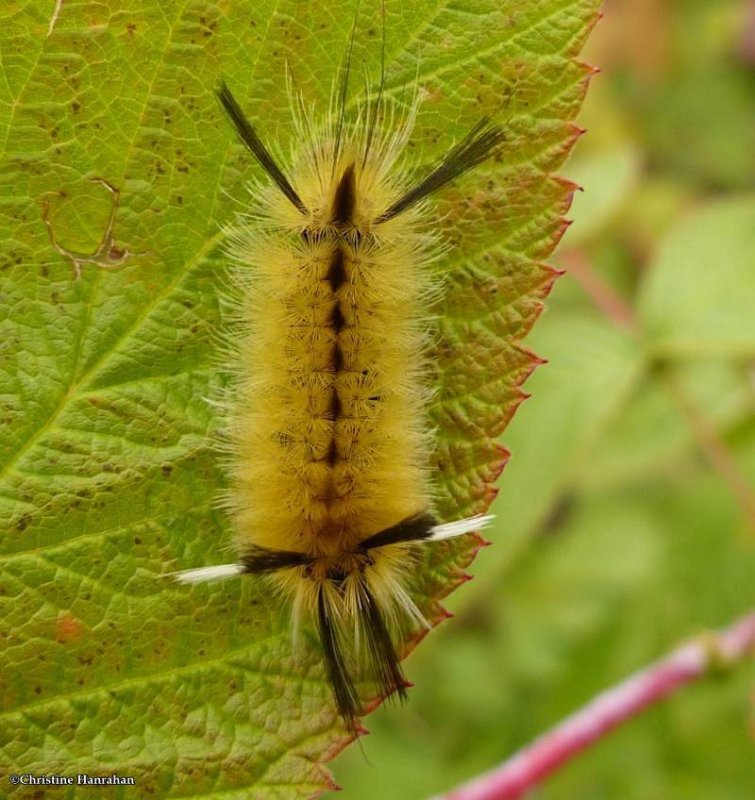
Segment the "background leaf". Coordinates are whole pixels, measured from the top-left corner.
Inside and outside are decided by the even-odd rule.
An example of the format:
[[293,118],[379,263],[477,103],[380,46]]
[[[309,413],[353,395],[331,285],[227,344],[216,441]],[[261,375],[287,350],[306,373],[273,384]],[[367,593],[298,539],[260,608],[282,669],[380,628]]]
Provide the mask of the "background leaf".
[[[345,742],[315,650],[306,644],[294,657],[286,617],[253,580],[187,591],[164,578],[171,570],[223,561],[229,538],[226,520],[211,506],[223,481],[211,443],[216,417],[206,402],[218,380],[213,363],[214,336],[222,326],[217,290],[224,272],[219,230],[245,202],[244,181],[255,172],[218,109],[211,91],[222,74],[268,139],[285,151],[293,130],[284,79],[287,65],[308,102],[325,105],[354,20],[354,3],[138,2],[99,4],[50,1],[6,3],[1,11],[3,80],[0,84],[3,230],[0,336],[0,507],[3,614],[2,688],[3,764],[9,771],[132,775],[142,796],[294,797],[311,795],[332,784],[322,766]],[[433,416],[439,432],[440,505],[449,517],[488,504],[504,456],[495,441],[523,396],[518,387],[538,361],[517,342],[531,327],[555,273],[542,264],[562,232],[572,186],[552,178],[579,133],[570,123],[585,91],[589,70],[574,60],[594,18],[598,0],[542,0],[528,4],[491,1],[462,6],[424,2],[386,4],[387,93],[405,105],[418,83],[424,99],[412,146],[424,162],[432,160],[486,111],[505,120],[509,137],[502,163],[488,166],[444,194],[439,203],[455,250],[437,354],[443,378]],[[473,554],[474,545],[457,543],[434,550],[416,588],[436,619],[441,613],[430,603],[447,592]],[[361,66],[377,76],[381,22],[379,3],[362,3],[355,36],[353,100],[363,93]]]
[[[722,350],[726,355],[755,356],[755,319],[750,301],[755,293],[755,198],[740,197],[707,206],[685,219],[669,234],[641,290],[639,308],[651,347],[661,355],[671,352],[710,355]],[[690,270],[694,272],[695,280],[688,280]]]
[[[753,347],[751,214],[755,117],[755,13],[749,0],[609,0],[582,57],[600,67],[578,121],[588,132],[563,171],[584,187],[572,207],[573,223],[556,253],[556,265],[566,269],[526,344],[549,360],[526,384],[532,393],[502,437],[513,455],[502,480],[491,546],[474,562],[474,579],[445,601],[457,617],[426,641],[406,665],[416,686],[409,707],[371,719],[371,735],[362,742],[371,766],[352,748],[334,764],[335,774],[353,798],[410,800],[437,795],[506,759],[601,692],[705,630],[722,627],[755,608],[755,405]],[[687,689],[605,738],[538,788],[537,795],[548,800],[749,799],[755,795],[753,764],[753,664],[743,664],[735,671]]]

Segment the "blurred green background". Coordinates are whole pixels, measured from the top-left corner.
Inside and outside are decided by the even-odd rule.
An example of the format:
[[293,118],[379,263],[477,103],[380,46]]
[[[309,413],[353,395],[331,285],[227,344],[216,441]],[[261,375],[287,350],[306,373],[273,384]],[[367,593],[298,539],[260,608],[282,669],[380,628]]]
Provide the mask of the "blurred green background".
[[[443,791],[497,763],[598,693],[704,629],[723,626],[755,605],[755,3],[738,0],[610,0],[583,57],[603,70],[594,80],[580,122],[588,131],[562,173],[585,187],[575,198],[572,225],[552,262],[567,270],[527,345],[550,360],[526,385],[533,396],[520,410],[503,439],[514,455],[502,478],[491,548],[482,551],[471,569],[476,578],[448,599],[456,618],[433,633],[405,665],[415,685],[408,707],[382,709],[367,719],[372,734],[335,761],[334,771],[348,798],[421,798]],[[621,729],[556,776],[536,794],[543,799],[755,798],[755,669],[748,663],[728,675],[693,686]]]

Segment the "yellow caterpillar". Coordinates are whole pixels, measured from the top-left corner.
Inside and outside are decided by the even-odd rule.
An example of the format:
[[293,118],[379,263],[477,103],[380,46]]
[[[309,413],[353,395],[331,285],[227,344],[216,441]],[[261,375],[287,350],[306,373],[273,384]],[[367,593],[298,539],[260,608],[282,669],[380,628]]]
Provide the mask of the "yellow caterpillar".
[[338,711],[352,731],[361,708],[353,675],[363,649],[374,677],[384,694],[406,692],[396,643],[408,619],[423,620],[405,587],[417,545],[480,530],[491,519],[485,515],[444,523],[434,518],[427,423],[426,350],[429,306],[434,290],[431,263],[443,245],[432,235],[433,215],[427,197],[494,154],[503,138],[502,130],[483,119],[420,179],[410,183],[401,158],[412,129],[416,105],[402,120],[380,123],[382,96],[346,121],[344,82],[328,119],[318,125],[299,109],[295,150],[284,172],[224,84],[217,94],[240,138],[269,177],[268,183],[252,189],[251,210],[231,232],[231,253],[237,265],[242,333],[231,357],[236,380],[228,406],[228,448],[231,458],[231,487],[226,502],[234,523],[239,563],[184,570],[176,578],[183,583],[210,581],[246,574],[265,575],[293,604],[295,621],[307,616],[315,621]]

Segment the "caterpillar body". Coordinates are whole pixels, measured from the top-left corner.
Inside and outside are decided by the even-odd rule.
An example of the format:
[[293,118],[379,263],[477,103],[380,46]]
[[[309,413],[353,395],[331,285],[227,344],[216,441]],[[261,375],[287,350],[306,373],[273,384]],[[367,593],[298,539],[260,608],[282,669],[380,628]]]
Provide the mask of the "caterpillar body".
[[483,515],[444,523],[434,518],[427,409],[427,319],[434,290],[431,263],[442,244],[432,234],[432,211],[426,198],[497,152],[504,132],[484,118],[423,177],[410,183],[401,162],[417,107],[402,117],[384,113],[382,93],[347,122],[345,108],[345,75],[325,122],[317,123],[299,107],[294,151],[285,171],[269,151],[225,84],[218,89],[219,101],[240,138],[269,177],[267,183],[252,188],[251,210],[230,233],[230,251],[237,265],[242,333],[233,355],[237,377],[229,407],[230,488],[226,503],[234,523],[239,563],[185,570],[176,576],[183,584],[210,581],[246,574],[266,576],[292,603],[294,620],[310,617],[319,635],[325,667],[338,711],[352,732],[362,710],[355,682],[359,661],[365,659],[382,693],[404,695],[407,683],[400,665],[400,638],[410,619],[423,621],[407,590],[416,546],[482,529],[491,518]]

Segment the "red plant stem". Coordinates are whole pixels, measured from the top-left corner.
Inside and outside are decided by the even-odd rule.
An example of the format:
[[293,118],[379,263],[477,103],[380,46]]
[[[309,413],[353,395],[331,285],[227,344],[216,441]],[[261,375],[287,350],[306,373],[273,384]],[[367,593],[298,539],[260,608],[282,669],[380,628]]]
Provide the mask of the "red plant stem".
[[686,417],[691,430],[701,449],[713,467],[729,486],[742,512],[747,528],[751,535],[755,535],[755,493],[751,484],[740,468],[734,456],[722,439],[714,424],[696,405],[687,395],[683,387],[671,370],[665,370],[660,376],[679,408]]
[[706,635],[673,651],[670,655],[632,676],[621,684],[598,695],[594,700],[496,768],[436,799],[441,800],[513,800],[533,789],[547,777],[582,751],[618,726],[687,684],[700,678],[718,667],[739,662],[755,649],[755,611],[742,618],[723,631]]
[[595,270],[590,262],[580,250],[569,250],[562,254],[561,263],[567,268],[568,272],[580,285],[587,295],[599,310],[603,313],[616,325],[636,335],[638,331],[637,320],[633,309],[629,303]]

